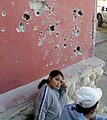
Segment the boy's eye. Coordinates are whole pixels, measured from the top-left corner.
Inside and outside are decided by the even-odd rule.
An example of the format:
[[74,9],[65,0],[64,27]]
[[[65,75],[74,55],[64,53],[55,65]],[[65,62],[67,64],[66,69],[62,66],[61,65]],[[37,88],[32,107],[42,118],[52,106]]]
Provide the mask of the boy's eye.
[[62,84],[62,80],[58,79],[55,80],[58,81]]
[[56,78],[56,81],[60,81],[60,80]]
[[62,83],[62,81],[59,82]]

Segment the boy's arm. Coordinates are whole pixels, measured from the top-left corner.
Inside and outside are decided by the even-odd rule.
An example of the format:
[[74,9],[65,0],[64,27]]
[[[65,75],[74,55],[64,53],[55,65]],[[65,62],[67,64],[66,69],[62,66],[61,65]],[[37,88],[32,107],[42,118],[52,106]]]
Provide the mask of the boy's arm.
[[66,94],[67,90],[67,87],[65,83],[63,81],[62,84],[59,90],[59,98]]
[[48,104],[48,87],[47,86],[43,86],[43,89],[39,91],[39,93],[36,100],[37,101],[36,104],[34,113],[35,115],[35,120],[45,120],[47,112]]

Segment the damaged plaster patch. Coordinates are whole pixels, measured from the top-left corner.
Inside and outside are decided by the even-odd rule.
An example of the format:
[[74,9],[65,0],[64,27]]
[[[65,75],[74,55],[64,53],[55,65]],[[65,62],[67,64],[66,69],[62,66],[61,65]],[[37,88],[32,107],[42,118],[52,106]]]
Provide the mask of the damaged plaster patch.
[[79,28],[75,28],[75,35],[78,37],[80,34],[80,29]]
[[51,61],[44,66],[48,67],[53,65],[53,61]]
[[45,38],[46,40],[47,34],[46,32],[43,37],[38,39],[39,41],[38,46],[42,46],[44,42]]
[[25,32],[26,29],[23,22],[19,22],[19,27],[17,28],[16,29],[17,32]]
[[41,22],[42,25],[46,24],[46,21],[45,20]]
[[80,29],[75,25],[72,31],[72,34],[76,34],[75,35],[77,38],[80,34]]
[[45,51],[45,54],[43,58],[45,60],[47,57],[49,53],[49,51]]
[[57,27],[60,21],[59,19],[58,22],[57,20],[55,24],[56,24]]
[[50,61],[49,65],[52,66],[53,65],[53,61]]
[[50,9],[47,4],[46,1],[37,1],[33,0],[35,1],[29,1],[29,3],[30,9],[34,10],[34,12],[36,16],[40,16],[43,10],[46,10],[44,11],[49,10],[50,10]]
[[10,3],[13,5],[16,3],[12,2]]
[[82,11],[78,9],[74,9],[73,12],[73,20],[75,21],[78,15],[79,16],[83,16],[83,12]]
[[34,31],[38,30],[38,26],[34,26],[34,30],[33,28]]
[[51,39],[49,40],[49,44],[53,43],[54,41],[55,40]]
[[49,64],[44,65],[47,67],[49,67]]

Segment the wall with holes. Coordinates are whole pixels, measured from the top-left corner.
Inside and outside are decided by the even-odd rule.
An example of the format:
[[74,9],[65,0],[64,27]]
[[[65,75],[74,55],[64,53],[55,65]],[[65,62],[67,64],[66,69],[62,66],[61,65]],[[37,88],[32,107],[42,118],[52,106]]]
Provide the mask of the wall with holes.
[[48,0],[10,0],[6,1],[2,0],[0,2],[0,94],[11,90],[34,81],[46,75],[53,69],[62,69],[72,65],[80,61],[93,55],[93,31],[94,1],[92,0],[87,1],[87,0]]

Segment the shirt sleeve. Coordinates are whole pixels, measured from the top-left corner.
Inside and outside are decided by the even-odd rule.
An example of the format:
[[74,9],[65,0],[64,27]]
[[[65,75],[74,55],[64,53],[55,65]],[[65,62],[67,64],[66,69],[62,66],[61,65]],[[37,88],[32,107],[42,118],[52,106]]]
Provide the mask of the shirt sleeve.
[[63,109],[67,102],[67,99],[66,90],[67,92],[66,87],[61,87],[59,90],[59,100],[61,107],[61,109]]
[[61,87],[59,90],[59,98],[66,94],[67,90],[67,88],[65,87]]
[[48,95],[48,88],[45,84],[45,86],[43,86],[43,89],[42,87],[38,93],[36,100],[34,109],[35,111],[34,112],[35,120],[45,120],[46,114],[47,114],[47,110],[49,106]]
[[98,115],[95,113],[94,116],[94,120],[107,120],[107,117],[102,116]]

